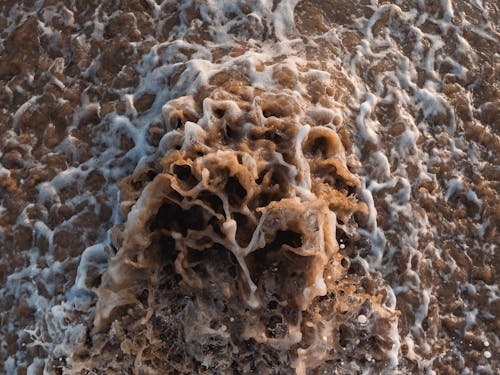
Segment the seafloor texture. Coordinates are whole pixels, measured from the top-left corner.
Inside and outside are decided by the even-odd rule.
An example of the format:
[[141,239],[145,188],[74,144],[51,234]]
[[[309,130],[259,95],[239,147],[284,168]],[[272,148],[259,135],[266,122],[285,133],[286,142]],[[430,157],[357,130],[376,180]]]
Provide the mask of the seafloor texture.
[[265,0],[3,1],[0,5],[0,373],[15,374],[498,374],[499,324],[498,257],[500,121],[498,4],[493,1],[425,1]]

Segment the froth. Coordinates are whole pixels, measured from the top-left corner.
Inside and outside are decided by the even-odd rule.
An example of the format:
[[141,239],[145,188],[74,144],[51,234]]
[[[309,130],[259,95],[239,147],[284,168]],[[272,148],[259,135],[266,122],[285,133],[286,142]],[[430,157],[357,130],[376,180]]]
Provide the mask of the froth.
[[[178,287],[188,288],[195,308],[186,317],[189,321],[198,320],[200,327],[188,335],[202,344],[208,330],[207,316],[224,321],[233,331],[219,335],[225,340],[237,341],[234,331],[237,326],[246,340],[251,338],[276,350],[276,355],[285,356],[297,343],[308,348],[298,350],[297,372],[304,368],[315,367],[338,354],[330,354],[320,338],[327,332],[330,338],[339,328],[338,314],[374,305],[372,318],[394,324],[394,311],[380,304],[378,296],[356,291],[358,280],[347,277],[348,261],[339,252],[337,235],[352,236],[357,225],[353,214],[367,215],[367,207],[355,197],[360,185],[358,178],[348,169],[345,149],[332,123],[315,123],[307,114],[311,105],[306,98],[282,92],[264,91],[231,78],[198,103],[191,95],[175,99],[162,106],[163,121],[168,131],[161,142],[165,144],[151,162],[139,166],[121,185],[122,210],[127,217],[125,225],[116,236],[117,255],[113,258],[99,288],[95,324],[97,330],[104,330],[112,319],[121,319],[116,308],[136,303],[144,287],[156,296],[155,285],[166,283],[173,275],[163,274],[165,267],[173,267],[182,280]],[[314,328],[314,339],[303,331],[301,317],[305,311],[319,308],[317,297],[326,297],[333,302],[314,318],[308,318],[307,327]],[[148,311],[157,311],[165,307],[155,297],[147,302]],[[225,311],[205,299],[206,293],[224,301]],[[227,316],[239,316],[237,324]],[[266,319],[271,304],[273,315]],[[337,338],[330,345],[340,345]]]
[[498,114],[496,6],[490,1],[401,1],[394,3],[330,1],[165,1],[111,3],[2,2],[0,77],[0,248],[0,310],[3,372],[90,372],[266,373],[273,371],[307,373],[494,373],[498,339],[494,329],[499,298],[494,271],[498,215],[497,156],[500,146],[497,130]]

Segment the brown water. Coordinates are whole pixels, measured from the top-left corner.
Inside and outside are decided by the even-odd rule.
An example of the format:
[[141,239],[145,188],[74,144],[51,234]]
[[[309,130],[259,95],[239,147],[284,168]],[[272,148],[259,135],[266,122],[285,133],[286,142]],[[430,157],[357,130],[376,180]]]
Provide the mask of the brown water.
[[0,371],[9,374],[41,373],[302,374],[497,374],[498,330],[498,215],[499,95],[498,6],[495,2],[231,1],[166,1],[112,3],[32,1],[2,2],[0,20],[0,281]]

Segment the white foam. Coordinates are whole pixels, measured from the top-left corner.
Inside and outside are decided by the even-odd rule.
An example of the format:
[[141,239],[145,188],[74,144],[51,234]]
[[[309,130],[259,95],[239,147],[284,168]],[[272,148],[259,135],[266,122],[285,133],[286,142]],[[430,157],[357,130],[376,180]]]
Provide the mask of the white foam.
[[[336,24],[324,34],[337,49],[338,55],[326,60],[328,66],[340,65],[354,86],[345,109],[346,114],[354,114],[358,136],[354,140],[356,152],[362,157],[359,148],[367,140],[377,147],[361,170],[363,186],[360,196],[369,206],[368,226],[358,232],[371,240],[373,257],[357,259],[366,271],[379,269],[384,275],[392,272],[390,258],[393,253],[403,251],[410,255],[422,251],[417,242],[427,234],[439,237],[426,218],[415,210],[413,186],[424,181],[440,182],[426,168],[456,158],[471,158],[476,166],[481,162],[480,150],[465,152],[463,144],[451,138],[449,148],[436,149],[426,155],[419,141],[432,139],[432,132],[444,125],[451,136],[458,125],[453,118],[448,124],[433,124],[430,119],[455,112],[440,87],[444,77],[438,68],[447,64],[452,68],[449,74],[463,80],[472,73],[462,61],[479,64],[479,56],[461,32],[466,29],[487,41],[497,42],[497,34],[491,21],[474,24],[449,0],[440,0],[442,18],[417,8],[404,11],[396,4],[382,4],[372,1],[370,7],[373,12],[368,20],[362,17],[352,22],[350,29],[362,31],[362,41],[353,51],[340,48],[346,27]],[[278,57],[294,72],[310,63],[303,56],[304,43],[317,44],[317,37],[300,36],[294,21],[294,10],[297,0],[279,2],[273,12],[273,1],[251,2],[248,18],[258,32],[251,36],[230,34],[231,27],[239,27],[239,17],[227,17],[227,12],[242,13],[235,1],[208,1],[200,6],[201,17],[208,22],[207,32],[214,34],[214,41],[201,45],[190,41],[188,37],[195,23],[189,25],[186,13],[190,2],[180,2],[176,4],[181,13],[181,25],[176,26],[167,41],[155,45],[135,67],[141,78],[137,89],[120,92],[120,99],[127,103],[129,110],[122,116],[112,113],[106,117],[110,128],[98,130],[106,150],[84,163],[90,169],[99,168],[110,181],[118,180],[137,164],[145,165],[155,150],[147,143],[147,125],[160,118],[161,105],[173,97],[192,94],[202,85],[207,85],[211,76],[221,68],[244,67],[257,87],[268,89],[273,86],[272,65],[267,65],[261,72],[255,69],[259,62],[271,62]],[[69,135],[57,148],[73,166],[50,181],[37,185],[39,204],[56,206],[61,204],[60,191],[66,187],[75,185],[80,189],[87,172],[71,163],[79,156],[78,139]],[[443,197],[449,202],[458,193],[477,206],[478,214],[485,204],[460,175],[455,175],[446,183],[445,192],[434,192],[430,198],[436,202]],[[85,275],[90,266],[105,259],[103,243],[85,250],[81,257],[74,289],[70,298],[76,302],[86,288]],[[383,144],[387,125],[376,118],[379,104],[394,104],[405,129],[389,147]],[[54,42],[61,36],[48,24],[58,14],[63,14],[62,23],[80,28],[71,9],[59,5],[40,12],[39,26]],[[100,4],[95,10],[93,18],[86,26],[92,29],[91,39],[103,41],[106,24],[111,17]],[[445,36],[423,31],[420,26],[428,22],[454,35],[456,55],[445,56]],[[398,191],[384,196],[393,223],[377,223],[376,200],[383,191],[397,187]],[[221,46],[230,48],[244,42],[247,50],[239,57],[223,56],[221,64],[211,61],[214,49]],[[397,61],[395,68],[377,74],[372,88],[364,75],[384,57]],[[9,276],[7,288],[42,271],[36,267],[36,254],[34,250],[27,270]],[[428,313],[430,296],[435,292],[425,289],[418,292],[420,304],[414,323],[421,326]],[[73,117],[73,127],[77,128],[79,120],[90,113],[100,114],[100,103],[91,103],[83,94],[81,107]],[[144,114],[137,113],[133,99],[146,92],[156,93],[157,97],[150,111]],[[9,33],[29,16],[22,6],[16,4],[10,9],[8,25],[4,31]],[[417,272],[409,270],[406,285],[394,285],[394,294],[423,286]],[[23,115],[37,107],[40,96],[31,96],[12,116],[17,127]],[[203,137],[203,129],[198,124],[186,123],[187,142],[194,142]],[[407,27],[408,36],[415,39],[410,58],[402,52],[404,34],[398,24]],[[44,220],[34,222],[35,233],[50,240],[54,234]],[[73,37],[73,43],[87,52],[90,48],[90,39],[79,31]],[[100,66],[100,54],[82,75],[98,83],[96,71]],[[176,133],[171,131],[162,138],[158,151],[163,152],[175,143]],[[108,189],[114,203],[111,223],[119,224],[117,188]],[[383,230],[392,225],[400,231],[401,243],[392,243]],[[121,155],[119,138],[123,135],[132,139],[135,146],[125,154]],[[297,191],[302,199],[311,199],[311,182],[305,179]],[[159,25],[166,2],[159,5],[153,1],[147,1]],[[89,203],[96,204],[88,192],[83,192],[67,203],[72,206],[87,199]],[[330,74],[317,69],[310,69],[309,75],[326,83]],[[180,66],[186,68],[171,89],[164,86]],[[491,222],[485,219],[475,230],[483,237],[489,229]],[[467,326],[476,325],[477,310],[467,312]],[[7,374],[14,371],[15,359],[11,356],[3,365]],[[488,16],[486,3],[473,0],[470,4]],[[266,27],[275,33],[276,41],[261,40]],[[63,71],[64,58],[57,59],[49,70]],[[407,167],[410,163],[418,168],[416,180],[409,177]],[[0,164],[0,179],[11,177],[11,171]],[[459,267],[453,259],[446,259],[451,270],[447,278]],[[18,218],[19,223],[30,224],[26,209]],[[91,297],[81,297],[80,308],[90,307]],[[51,82],[62,89],[68,84],[52,76]],[[252,246],[242,252],[249,253],[261,240],[252,237]],[[411,350],[408,358],[421,362],[422,358]],[[301,129],[300,138],[305,139],[309,130],[307,125]],[[307,91],[302,83],[297,83],[296,94]],[[30,91],[18,84],[17,92],[29,95]],[[489,288],[489,298],[494,299],[499,290]],[[481,248],[487,254],[492,254],[494,249],[486,245]],[[182,49],[194,49],[192,57],[182,53]],[[61,318],[63,310],[53,310],[54,317]],[[453,17],[463,24],[460,28],[452,24]],[[38,358],[29,368],[34,372],[39,363]],[[12,99],[14,93],[6,86],[6,95]],[[41,9],[43,2],[37,0],[34,10]],[[32,74],[26,81],[32,85],[36,78]],[[48,269],[57,270],[62,265],[55,263]],[[423,87],[419,81],[419,73],[425,76]],[[382,19],[386,11],[390,14],[389,22]],[[466,285],[467,290],[478,292],[473,285]],[[415,123],[418,111],[422,112],[422,119]],[[296,146],[298,156],[302,157],[299,142]],[[437,254],[440,248],[425,249]],[[0,204],[0,214],[5,214],[5,207]],[[377,34],[375,29],[381,21],[382,27]],[[395,307],[395,298],[390,298],[390,305]],[[396,331],[394,341],[400,342]],[[322,288],[321,279],[316,286]],[[73,225],[70,220],[63,225]]]
[[370,116],[378,101],[376,96],[368,92],[365,99],[361,104],[359,109],[359,113],[356,118],[356,123],[360,132],[361,137],[365,140],[370,141],[377,145],[378,141],[378,131],[379,126],[377,122],[372,120]]
[[[11,173],[10,170],[6,169],[0,162],[0,178],[1,178],[5,179],[10,177]],[[1,152],[0,150],[0,154],[1,156]]]

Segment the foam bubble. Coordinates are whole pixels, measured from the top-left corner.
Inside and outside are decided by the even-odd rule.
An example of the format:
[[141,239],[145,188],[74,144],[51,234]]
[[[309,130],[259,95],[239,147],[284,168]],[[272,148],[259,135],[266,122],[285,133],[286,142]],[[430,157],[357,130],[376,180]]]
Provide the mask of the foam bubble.
[[360,315],[357,317],[357,321],[361,324],[365,324],[367,321],[367,317],[364,315]]

